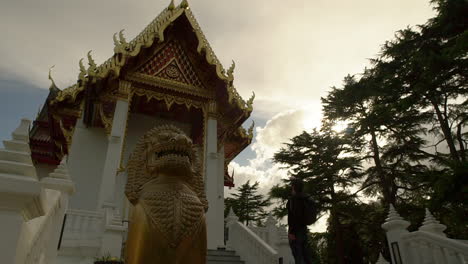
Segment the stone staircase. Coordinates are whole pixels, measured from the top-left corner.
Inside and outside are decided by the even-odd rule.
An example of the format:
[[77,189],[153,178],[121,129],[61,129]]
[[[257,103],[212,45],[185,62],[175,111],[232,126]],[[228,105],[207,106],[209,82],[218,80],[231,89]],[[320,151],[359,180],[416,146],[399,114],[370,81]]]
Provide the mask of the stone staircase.
[[235,251],[231,250],[219,249],[217,250],[208,250],[207,255],[207,264],[245,264],[245,262],[240,259],[240,256],[236,255]]

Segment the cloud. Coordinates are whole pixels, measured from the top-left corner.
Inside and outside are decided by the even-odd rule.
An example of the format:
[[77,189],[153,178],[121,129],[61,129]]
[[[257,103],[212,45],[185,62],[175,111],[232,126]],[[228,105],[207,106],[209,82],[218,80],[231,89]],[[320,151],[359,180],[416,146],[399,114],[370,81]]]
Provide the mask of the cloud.
[[[384,1],[360,0],[353,1],[323,0],[312,1],[294,0],[286,2],[277,0],[265,0],[253,1],[247,0],[231,1],[191,0],[190,6],[217,55],[225,66],[230,65],[232,58],[237,62],[235,85],[242,96],[249,97],[252,91],[256,93],[259,104],[266,101],[274,103],[275,107],[263,107],[262,111],[271,116],[281,111],[306,105],[322,96],[330,86],[338,84],[346,74],[360,72],[367,63],[367,59],[374,56],[383,42],[393,36],[394,31],[410,25],[422,23],[433,14],[427,0],[407,0]],[[54,76],[59,87],[65,87],[74,83],[78,73],[78,61],[91,49],[97,63],[101,63],[111,56],[113,51],[112,35],[124,28],[127,39],[133,38],[164,8],[168,5],[169,1],[143,1],[103,0],[98,1],[21,0],[17,1],[1,1],[0,6],[0,31],[2,35],[0,46],[0,76],[15,76],[27,82],[37,84],[44,88],[48,88],[47,71],[50,66],[55,65]]]
[[235,171],[235,182],[236,186],[240,186],[249,180],[252,182],[258,181],[259,185],[260,193],[267,194],[273,185],[280,183],[282,179],[287,177],[287,170],[281,169],[281,165],[273,163],[272,159],[274,154],[286,143],[293,137],[305,130],[309,130],[315,127],[319,127],[321,115],[318,106],[308,107],[281,112],[273,117],[262,127],[257,127],[256,130],[254,141],[250,148],[254,153],[254,158],[250,159],[246,165],[240,165],[237,161],[230,162],[230,171]]
[[272,185],[280,182],[280,179],[286,177],[286,172],[280,169],[280,166],[272,162],[273,155],[291,138],[299,134],[306,129],[307,120],[312,116],[317,117],[314,121],[317,126],[320,124],[320,115],[313,111],[313,108],[309,107],[280,112],[270,119],[266,123],[263,127],[257,127],[255,133],[255,137],[250,147],[254,154],[254,158],[250,159],[247,165],[242,166],[236,161],[231,162],[230,167],[230,171],[234,170],[236,175],[235,180],[237,186],[241,185],[248,180],[255,181],[259,181],[261,189],[269,190]]

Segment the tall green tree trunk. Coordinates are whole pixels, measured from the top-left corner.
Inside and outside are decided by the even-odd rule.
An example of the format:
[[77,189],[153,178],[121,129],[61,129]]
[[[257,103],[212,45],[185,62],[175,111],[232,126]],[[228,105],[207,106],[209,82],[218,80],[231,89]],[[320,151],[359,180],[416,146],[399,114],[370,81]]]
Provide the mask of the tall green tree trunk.
[[380,181],[379,185],[382,192],[383,198],[383,204],[387,207],[390,203],[395,204],[395,199],[396,193],[392,192],[392,185],[393,181],[386,176],[383,168],[380,156],[380,152],[379,147],[377,141],[377,136],[374,129],[371,127],[369,127],[371,138],[371,143],[373,154],[373,158],[376,168]]
[[453,139],[451,131],[447,118],[444,118],[444,117],[439,107],[439,106],[435,100],[431,98],[432,99],[429,99],[436,113],[437,118],[440,125],[450,152],[450,155],[455,162],[458,163],[460,162],[459,156],[456,149],[454,140]]

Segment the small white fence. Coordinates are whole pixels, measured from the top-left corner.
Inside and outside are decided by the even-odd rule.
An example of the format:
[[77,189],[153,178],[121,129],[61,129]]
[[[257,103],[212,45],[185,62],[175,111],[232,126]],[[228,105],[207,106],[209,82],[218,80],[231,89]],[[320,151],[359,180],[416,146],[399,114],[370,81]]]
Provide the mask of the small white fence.
[[[447,238],[444,232],[446,226],[439,223],[430,212],[426,208],[426,213],[424,221],[418,231],[410,232],[406,228],[411,224],[402,218],[396,211],[392,204],[390,206],[389,213],[385,223],[381,227],[386,230],[386,233],[391,255],[392,263],[403,264],[466,264],[468,260],[468,245],[462,241],[454,239]],[[389,263],[379,257],[379,263]]]
[[67,212],[62,241],[62,247],[66,248],[69,247],[76,247],[99,248],[101,244],[101,238],[103,233],[104,223],[104,216],[103,212],[90,211],[84,210],[68,210]]
[[276,226],[276,221],[270,216],[268,217],[265,227],[248,227],[238,221],[238,218],[231,209],[229,214],[226,219],[228,232],[228,238],[226,244],[228,248],[236,251],[236,252],[246,264],[274,264],[278,263],[285,264],[293,264],[294,262],[290,250],[286,231],[284,228]]

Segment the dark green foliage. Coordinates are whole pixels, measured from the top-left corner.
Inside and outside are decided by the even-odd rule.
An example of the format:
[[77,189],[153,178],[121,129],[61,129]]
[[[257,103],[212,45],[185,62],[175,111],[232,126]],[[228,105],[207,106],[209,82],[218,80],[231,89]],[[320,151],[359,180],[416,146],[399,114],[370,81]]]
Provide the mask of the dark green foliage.
[[[468,186],[468,81],[468,0],[432,0],[438,14],[423,25],[398,31],[394,39],[385,43],[378,57],[372,60],[372,65],[361,74],[345,76],[342,87],[332,87],[327,96],[322,99],[324,117],[322,131],[305,132],[293,138],[275,155],[274,160],[286,166],[292,176],[299,177],[305,180],[305,190],[321,203],[320,211],[329,215],[327,233],[311,233],[311,244],[319,263],[374,263],[380,251],[389,259],[384,230],[380,227],[384,220],[389,204],[394,204],[403,217],[411,222],[410,230],[417,230],[424,218],[424,208],[429,208],[442,223],[448,226],[446,233],[451,237],[468,239],[466,225]],[[273,187],[269,195],[281,202],[273,211],[279,219],[285,215],[285,201],[289,195],[289,183],[287,179],[281,184]],[[331,128],[337,122],[345,122],[348,126],[347,133],[336,133]],[[369,203],[361,201],[362,196],[373,198]]]
[[[314,200],[318,201],[318,206],[317,211],[322,214],[329,213],[335,221],[333,223],[338,230],[341,227],[338,207],[343,202],[353,199],[354,195],[346,190],[351,186],[355,185],[361,176],[358,156],[355,154],[357,150],[351,143],[351,138],[333,131],[328,124],[325,123],[321,131],[314,130],[310,133],[305,132],[291,139],[291,143],[287,143],[285,148],[282,149],[274,155],[274,161],[284,164],[288,167],[292,176],[303,179],[304,183],[304,193],[311,195]],[[286,179],[283,186],[275,186],[270,193],[270,197],[284,201],[288,198],[290,189],[290,183]],[[334,250],[333,254],[337,256],[344,256],[344,248],[345,242],[342,236],[342,232],[336,232],[334,239]],[[285,207],[279,207],[276,214],[280,216],[285,214]],[[338,263],[344,263],[346,259],[342,258]]]
[[232,208],[235,214],[239,217],[239,221],[247,225],[247,226],[253,222],[258,225],[262,225],[264,223],[262,221],[266,218],[268,214],[264,208],[270,206],[270,201],[262,196],[264,195],[257,194],[258,186],[258,182],[253,183],[255,184],[250,184],[250,181],[248,181],[237,189],[237,193],[234,193],[232,198],[225,198],[225,213],[224,211],[225,218],[228,214],[230,209]]

